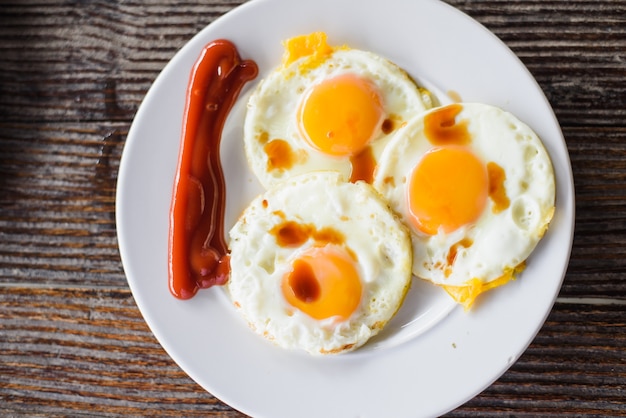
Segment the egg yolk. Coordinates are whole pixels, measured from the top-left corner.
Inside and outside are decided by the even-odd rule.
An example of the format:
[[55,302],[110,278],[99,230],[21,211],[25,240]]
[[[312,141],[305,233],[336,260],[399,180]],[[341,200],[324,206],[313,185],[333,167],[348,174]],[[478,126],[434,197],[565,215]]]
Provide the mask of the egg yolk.
[[381,128],[384,117],[384,113],[381,95],[375,85],[371,81],[352,74],[344,74],[323,81],[312,87],[304,97],[298,112],[298,123],[301,133],[312,147],[326,154],[341,157],[354,155],[364,149]]
[[360,304],[362,287],[354,262],[346,252],[335,246],[326,246],[324,247],[314,247],[304,252],[292,262],[292,269],[282,278],[281,289],[284,296],[289,304],[315,319],[320,320],[336,316],[343,320],[348,319]]
[[471,152],[466,148],[454,146],[435,148],[425,154],[410,175],[407,194],[409,217],[416,228],[425,233],[431,235],[437,234],[440,229],[445,233],[452,232],[460,227],[476,220],[480,215],[485,207],[489,189],[488,175],[485,165]]
[[285,51],[283,56],[282,65],[284,69],[297,60],[304,57],[310,57],[301,70],[308,68],[313,68],[332,54],[334,48],[327,44],[327,34],[323,32],[314,32],[310,34],[297,36],[289,39],[284,42]]

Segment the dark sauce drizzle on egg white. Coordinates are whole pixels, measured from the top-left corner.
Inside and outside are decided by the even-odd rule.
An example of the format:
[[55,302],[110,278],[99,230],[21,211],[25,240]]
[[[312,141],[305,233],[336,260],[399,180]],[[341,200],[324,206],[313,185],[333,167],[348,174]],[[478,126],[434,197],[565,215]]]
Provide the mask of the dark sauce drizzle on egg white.
[[[292,168],[294,164],[301,161],[306,158],[306,153],[299,153],[293,150],[287,141],[277,138],[270,140],[268,132],[264,132],[259,135],[258,139],[263,146],[268,159],[267,166],[267,171],[288,169]],[[371,184],[373,180],[375,167],[377,163],[372,150],[371,146],[366,146],[363,150],[350,156],[350,161],[352,168],[350,182],[364,181]],[[391,118],[386,118],[381,125],[381,130],[386,136],[395,130],[395,121]]]
[[[432,144],[439,147],[452,146],[465,146],[471,144],[472,136],[468,129],[468,120],[462,119],[457,121],[457,117],[463,108],[461,104],[455,103],[438,109],[428,114],[424,120],[424,133]],[[494,162],[487,162],[486,171],[488,182],[488,195],[494,203],[492,211],[497,214],[508,207],[510,203],[503,183],[506,178],[504,169]],[[465,238],[451,246],[447,257],[447,266],[438,265],[434,267],[442,268],[447,278],[451,273],[451,267],[454,263],[458,252],[460,248],[467,248],[473,245],[473,240]]]

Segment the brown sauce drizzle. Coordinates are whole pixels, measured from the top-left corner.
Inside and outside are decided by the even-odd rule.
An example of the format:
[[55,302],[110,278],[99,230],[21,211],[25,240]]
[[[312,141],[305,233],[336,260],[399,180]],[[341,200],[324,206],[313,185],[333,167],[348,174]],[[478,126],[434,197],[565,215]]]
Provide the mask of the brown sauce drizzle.
[[506,175],[504,169],[494,162],[490,162],[487,164],[487,168],[489,183],[489,195],[494,203],[492,210],[492,212],[496,214],[508,208],[510,204],[510,201],[506,193],[504,182],[506,179]]
[[307,262],[297,259],[293,265],[293,270],[289,277],[289,286],[293,291],[296,298],[306,303],[311,303],[319,299],[321,292],[321,287],[313,269]]
[[267,171],[278,169],[281,170],[286,169],[290,169],[293,165],[296,159],[296,156],[288,142],[280,139],[274,139],[264,144],[264,151],[268,157],[267,164]]
[[444,269],[444,274],[446,278],[450,276],[452,272],[452,268],[451,267],[454,263],[456,259],[458,252],[460,248],[469,248],[473,244],[472,240],[466,237],[451,246],[446,258],[446,265]]
[[395,125],[394,121],[390,118],[386,118],[383,122],[381,126],[381,129],[383,133],[387,135],[391,133],[395,129]]
[[250,60],[241,60],[236,47],[228,40],[215,40],[203,49],[192,70],[188,86],[178,163],[170,212],[168,279],[170,292],[177,298],[188,299],[195,295],[198,289],[223,284],[228,280],[230,267],[224,235],[225,185],[219,151],[222,131],[226,119],[243,85],[258,76],[257,64]]
[[360,153],[351,156],[350,160],[352,167],[352,171],[350,179],[350,182],[354,183],[360,180],[364,181],[370,184],[373,182],[374,172],[377,164],[371,146],[367,146]]
[[453,104],[437,109],[427,114],[424,119],[424,132],[429,141],[435,145],[468,145],[471,141],[471,136],[467,128],[468,122],[467,120],[456,121],[456,117],[463,109],[462,105],[458,104]]
[[312,238],[318,242],[324,243],[341,244],[345,242],[345,238],[342,233],[330,227],[322,228],[318,230],[313,224],[303,224],[293,221],[285,221],[274,226],[269,232],[275,236],[278,245],[282,247],[297,247],[305,243],[308,239]]
[[307,225],[302,225],[293,221],[286,221],[273,227],[270,232],[276,239],[278,245],[282,247],[296,247],[301,245],[308,240],[312,232],[312,228]]
[[472,239],[467,238],[463,238],[463,239],[456,243],[452,245],[447,256],[446,260],[448,265],[453,265],[457,256],[459,248],[469,248],[473,243]]

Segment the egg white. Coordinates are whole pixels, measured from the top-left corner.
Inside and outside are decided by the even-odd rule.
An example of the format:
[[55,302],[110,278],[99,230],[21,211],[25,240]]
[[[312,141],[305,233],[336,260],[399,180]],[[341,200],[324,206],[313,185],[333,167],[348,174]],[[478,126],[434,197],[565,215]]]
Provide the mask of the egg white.
[[[424,135],[424,117],[435,109],[416,115],[396,134],[381,157],[373,185],[386,198],[390,205],[410,227],[413,251],[413,274],[439,285],[452,286],[465,286],[474,278],[483,283],[489,283],[521,266],[534,249],[546,230],[553,215],[555,204],[555,181],[553,169],[549,156],[541,141],[532,129],[510,113],[489,105],[474,103],[462,103],[462,110],[456,117],[456,121],[467,120],[472,142],[467,146],[483,163],[494,162],[504,169],[506,178],[504,185],[510,204],[508,208],[496,214],[492,211],[493,201],[488,198],[486,207],[477,221],[449,233],[440,232],[435,235],[427,235],[414,227],[408,216],[407,184],[410,173],[425,153],[434,147]],[[449,266],[447,258],[452,246],[466,238],[473,243],[466,248],[460,246],[453,265]]]
[[[354,49],[337,48],[320,64],[313,68],[301,65],[310,57],[305,56],[284,67],[279,67],[261,81],[249,99],[244,126],[244,140],[246,153],[250,167],[265,188],[269,187],[294,175],[317,170],[336,170],[347,180],[350,176],[352,167],[348,158],[330,156],[312,148],[300,134],[296,115],[300,101],[309,88],[324,80],[348,73],[367,78],[377,87],[381,94],[386,117],[392,117],[396,128],[406,121],[410,115],[431,108],[431,98],[427,91],[419,89],[406,72],[393,63],[373,53]],[[268,169],[268,154],[263,150],[266,143],[276,139],[286,141],[295,156],[295,162],[291,168]],[[377,160],[392,134],[380,131],[371,142],[374,158]]]
[[[284,348],[301,349],[313,354],[337,353],[354,350],[380,331],[399,308],[411,283],[411,243],[408,231],[371,186],[363,182],[345,183],[337,172],[315,172],[294,177],[269,190],[251,202],[230,232],[230,256],[231,270],[229,282],[226,286],[234,305],[243,315],[253,330]],[[280,247],[270,230],[285,220],[313,225],[317,228],[332,227],[345,237],[345,247],[355,255],[363,291],[360,304],[348,320],[339,321],[334,317],[322,320],[316,320],[290,305],[281,292],[281,280],[290,268],[290,260],[299,253],[313,246],[314,242],[310,240],[296,248]]]

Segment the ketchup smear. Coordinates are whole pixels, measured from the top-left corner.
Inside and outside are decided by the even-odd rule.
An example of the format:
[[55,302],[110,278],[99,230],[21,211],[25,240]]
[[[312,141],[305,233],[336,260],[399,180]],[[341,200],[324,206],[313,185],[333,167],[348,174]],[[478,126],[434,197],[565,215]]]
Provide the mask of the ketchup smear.
[[225,184],[219,153],[222,130],[227,117],[244,84],[258,76],[258,67],[254,61],[241,59],[235,46],[227,40],[215,40],[203,49],[191,72],[187,93],[178,163],[170,212],[168,281],[170,292],[179,299],[188,299],[195,295],[198,289],[225,284],[229,275],[229,257],[224,236]]

